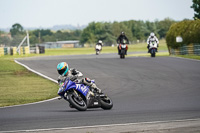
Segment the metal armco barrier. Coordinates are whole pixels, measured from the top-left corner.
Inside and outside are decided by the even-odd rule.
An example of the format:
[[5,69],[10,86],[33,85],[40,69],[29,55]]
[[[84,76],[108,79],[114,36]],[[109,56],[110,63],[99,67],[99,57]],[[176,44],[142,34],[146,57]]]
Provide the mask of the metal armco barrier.
[[[17,53],[17,47],[0,47],[0,56],[9,55],[16,55]],[[30,54],[30,51],[28,46],[24,47],[22,47],[20,48],[21,54]]]
[[183,46],[176,49],[170,48],[170,54],[173,55],[200,55],[200,44],[191,44],[187,46]]
[[2,47],[0,47],[0,56],[3,56],[4,54],[4,48]]
[[196,44],[194,44],[194,54],[196,55],[200,55],[200,45]]

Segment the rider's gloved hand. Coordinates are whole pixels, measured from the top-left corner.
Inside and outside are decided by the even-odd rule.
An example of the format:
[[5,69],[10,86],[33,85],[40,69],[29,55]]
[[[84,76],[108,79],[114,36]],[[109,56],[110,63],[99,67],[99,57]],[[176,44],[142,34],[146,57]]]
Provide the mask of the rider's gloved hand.
[[72,69],[72,75],[76,75],[77,73],[76,69]]

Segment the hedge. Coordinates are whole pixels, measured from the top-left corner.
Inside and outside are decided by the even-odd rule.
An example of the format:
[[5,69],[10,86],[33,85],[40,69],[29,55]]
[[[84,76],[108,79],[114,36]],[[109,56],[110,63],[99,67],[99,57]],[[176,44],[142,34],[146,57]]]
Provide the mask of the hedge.
[[[180,47],[184,45],[188,45],[192,43],[200,43],[200,19],[196,20],[186,20],[176,23],[172,25],[167,33],[166,38],[166,40],[168,47],[173,48],[175,49]],[[176,38],[177,36],[181,36],[183,38],[183,42],[179,43],[176,42]]]

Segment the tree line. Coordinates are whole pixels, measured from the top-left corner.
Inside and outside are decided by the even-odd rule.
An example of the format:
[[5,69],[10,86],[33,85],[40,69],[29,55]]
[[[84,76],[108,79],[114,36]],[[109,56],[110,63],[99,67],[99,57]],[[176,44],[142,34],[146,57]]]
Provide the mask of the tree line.
[[80,41],[82,44],[85,43],[94,43],[98,41],[98,40],[102,40],[106,45],[110,45],[114,43],[115,45],[117,37],[119,36],[122,31],[125,32],[126,35],[131,43],[133,43],[139,41],[146,41],[146,40],[151,32],[154,32],[157,36],[159,38],[165,38],[167,32],[172,24],[177,22],[169,18],[166,18],[166,19],[159,21],[158,20],[153,22],[147,21],[138,21],[134,20],[119,22],[115,22],[111,23],[107,22],[91,22],[83,31],[81,35]]
[[[80,40],[80,44],[86,44],[84,43],[92,44],[96,43],[98,40],[102,40],[105,45],[109,45],[117,43],[116,42],[117,37],[119,36],[122,31],[124,31],[130,42],[133,43],[138,41],[142,41],[146,40],[150,33],[153,32],[157,35],[158,38],[165,38],[167,32],[172,24],[176,22],[172,19],[168,18],[165,19],[160,21],[157,20],[153,22],[147,21],[143,21],[139,20],[139,21],[134,20],[119,22],[93,22],[89,23],[87,27],[82,30],[68,30],[64,31],[60,30],[56,31],[52,31],[49,29],[38,29],[30,31],[29,32],[30,43],[33,47],[36,44],[38,44],[46,42],[51,42],[69,40]],[[6,36],[0,36],[0,44],[4,44],[7,46],[17,46],[22,40],[26,34],[26,32],[23,27],[23,26],[18,23],[15,24],[11,26],[10,33],[12,37],[13,38],[10,38]],[[0,31],[0,34],[5,34],[5,32]]]

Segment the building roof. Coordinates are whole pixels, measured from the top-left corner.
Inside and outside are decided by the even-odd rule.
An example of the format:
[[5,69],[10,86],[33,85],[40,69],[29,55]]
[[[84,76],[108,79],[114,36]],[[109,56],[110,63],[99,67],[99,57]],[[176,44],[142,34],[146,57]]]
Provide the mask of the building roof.
[[51,42],[44,42],[47,44],[53,44],[51,43],[56,44],[72,44],[79,43],[79,41],[77,40],[71,40],[67,41],[63,41]]

